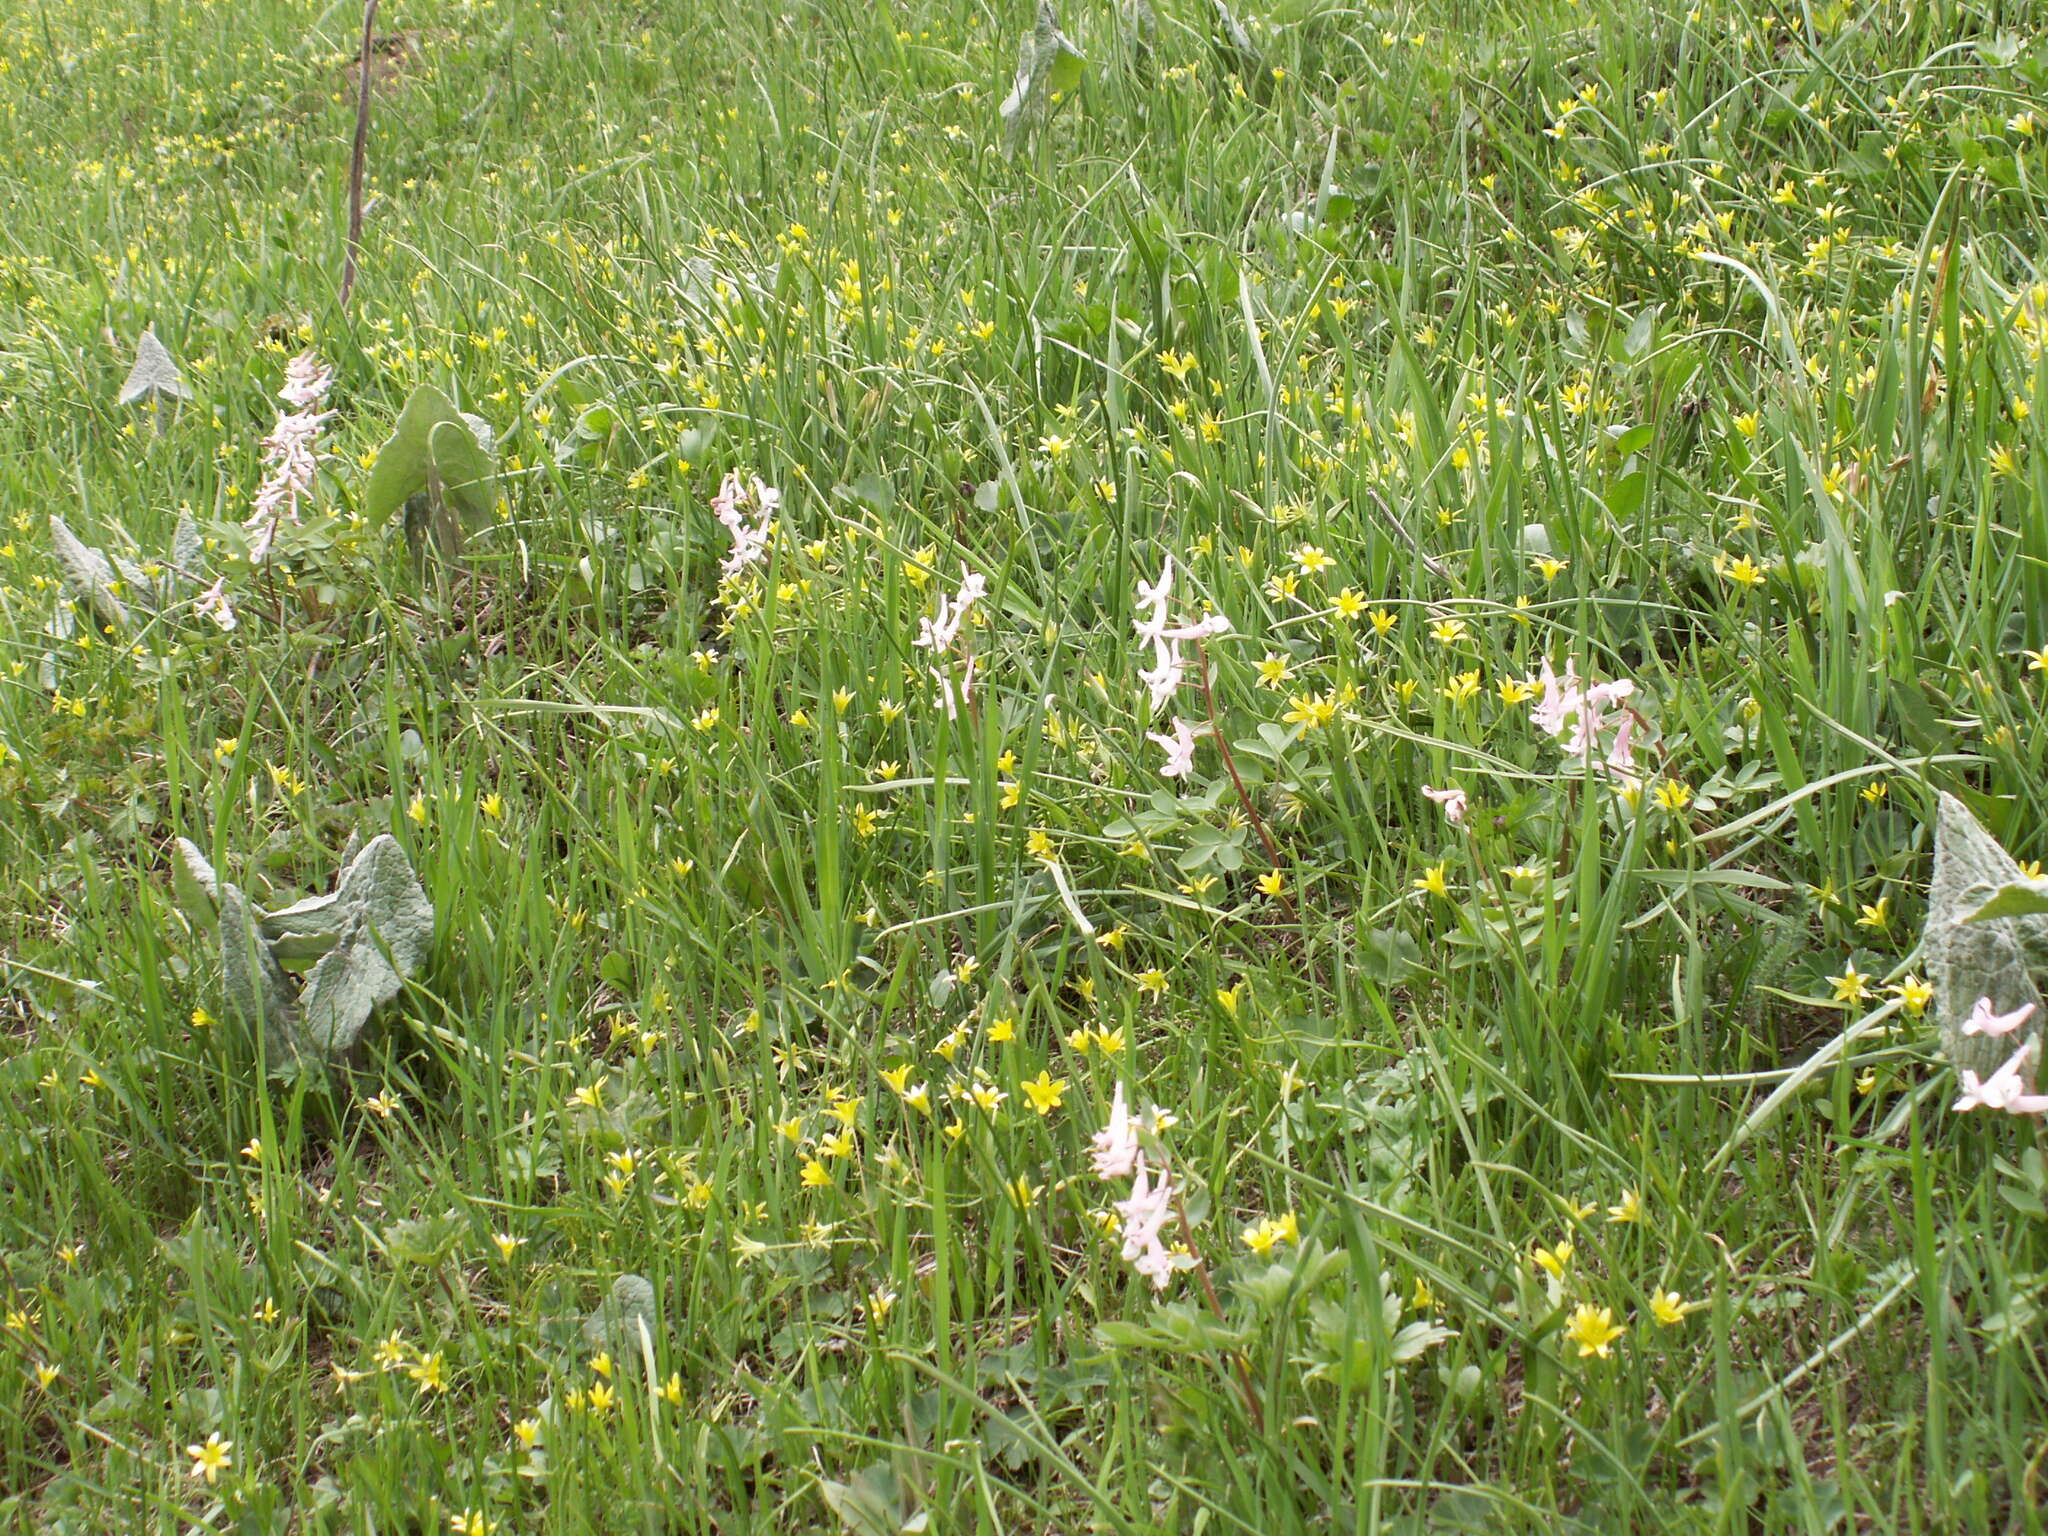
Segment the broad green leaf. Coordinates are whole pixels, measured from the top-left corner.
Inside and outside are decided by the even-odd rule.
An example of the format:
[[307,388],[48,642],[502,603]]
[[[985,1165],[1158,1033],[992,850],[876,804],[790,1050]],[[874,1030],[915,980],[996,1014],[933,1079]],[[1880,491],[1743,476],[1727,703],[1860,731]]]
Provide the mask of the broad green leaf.
[[849,1484],[825,1478],[819,1478],[819,1494],[850,1536],[898,1536],[903,1529],[901,1481],[887,1462],[877,1462],[859,1472]]
[[174,360],[150,328],[143,331],[138,338],[133,365],[117,397],[117,403],[125,406],[155,398],[188,399],[192,396]]
[[494,444],[487,424],[457,411],[446,395],[434,386],[422,384],[409,397],[389,437],[380,448],[364,493],[364,513],[373,526],[380,526],[414,494],[437,489],[442,502],[473,518],[487,515],[496,501]]

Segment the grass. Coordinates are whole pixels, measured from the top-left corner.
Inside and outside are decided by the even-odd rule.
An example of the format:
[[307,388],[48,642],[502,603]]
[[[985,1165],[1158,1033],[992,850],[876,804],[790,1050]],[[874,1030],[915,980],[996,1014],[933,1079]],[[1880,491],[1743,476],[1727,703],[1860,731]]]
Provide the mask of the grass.
[[[0,23],[0,694],[0,1523],[24,1531],[2041,1531],[2046,1173],[2027,1121],[1961,1115],[1916,980],[1935,793],[1960,794],[2022,860],[2047,853],[2048,452],[2040,437],[2048,56],[2012,10],[1951,4],[1246,6],[1241,46],[1201,4],[1063,8],[1084,77],[1009,158],[998,109],[1029,15],[972,4],[574,7],[426,0],[385,12],[361,282],[338,309],[357,15],[254,0],[50,1]],[[343,1070],[292,1069],[226,1001],[215,934],[173,900],[176,835],[268,906],[331,887],[349,837],[397,836],[436,910],[434,953]],[[417,384],[435,383],[498,431],[502,500],[453,561],[416,562],[362,500],[379,445]],[[157,560],[188,511],[240,620],[226,632],[182,601],[108,635],[60,591],[46,513],[97,547]],[[286,360],[310,345],[337,370],[314,495],[260,564],[243,532]],[[1120,1258],[1115,1201],[1088,1156],[1120,1083],[1181,1194],[1161,1236],[1192,1259],[1157,1293]],[[1570,660],[1585,679],[1632,681],[1633,776],[1586,765],[1532,719],[1537,674]],[[1170,558],[1174,623],[1227,615],[1155,717],[1132,624]],[[711,496],[734,468],[783,491],[768,559],[728,580]],[[144,326],[178,358],[193,398],[157,409],[114,402]],[[945,656],[914,643],[966,566],[988,589]],[[591,1317],[623,1275],[652,1286],[646,1332]],[[1198,736],[1186,778],[1159,775],[1174,716]],[[949,718],[941,683],[973,655],[971,702]],[[1456,825],[1423,785],[1469,795]]]

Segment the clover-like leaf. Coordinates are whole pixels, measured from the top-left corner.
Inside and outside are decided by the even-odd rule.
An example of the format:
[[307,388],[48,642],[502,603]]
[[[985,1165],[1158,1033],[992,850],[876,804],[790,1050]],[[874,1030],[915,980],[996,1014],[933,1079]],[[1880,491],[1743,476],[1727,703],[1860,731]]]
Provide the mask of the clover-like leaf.
[[406,977],[423,965],[431,950],[434,927],[433,906],[419,886],[403,848],[387,833],[372,839],[344,870],[330,904],[307,915],[331,920],[331,927],[313,926],[316,934],[332,933],[333,941],[313,967],[300,999],[302,1036],[308,1045],[333,1060],[351,1050],[374,1009],[396,997]]
[[374,526],[382,524],[415,493],[437,491],[442,502],[473,518],[486,515],[496,503],[495,442],[487,422],[458,411],[442,391],[425,383],[413,391],[385,443],[380,447],[364,493],[364,514]]
[[191,390],[184,382],[175,360],[155,335],[152,328],[147,328],[138,337],[134,361],[117,397],[117,403],[124,406],[152,399],[191,399]]

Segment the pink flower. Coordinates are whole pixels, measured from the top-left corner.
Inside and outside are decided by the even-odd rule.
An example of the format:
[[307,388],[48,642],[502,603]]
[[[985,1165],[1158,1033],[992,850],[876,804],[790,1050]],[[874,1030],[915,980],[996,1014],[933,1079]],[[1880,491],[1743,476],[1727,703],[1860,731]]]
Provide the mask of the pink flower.
[[[755,477],[743,484],[738,471],[729,471],[711,502],[716,519],[727,529],[733,544],[721,567],[722,575],[729,578],[766,557],[771,539],[774,512],[779,508],[781,493]],[[745,514],[749,506],[755,510],[755,520],[750,522]]]
[[1151,710],[1155,712],[1171,700],[1183,681],[1186,663],[1179,649],[1183,642],[1209,638],[1230,631],[1230,620],[1220,615],[1210,615],[1191,624],[1175,626],[1170,623],[1169,603],[1173,579],[1173,562],[1169,555],[1157,583],[1138,582],[1137,603],[1150,611],[1132,621],[1140,642],[1154,646],[1154,667],[1140,672],[1140,681],[1147,686]]
[[1981,1107],[2017,1114],[2030,1115],[2048,1113],[2048,1095],[2029,1093],[2023,1070],[2035,1047],[2035,1042],[2031,1040],[2021,1045],[2008,1061],[1987,1078],[1980,1080],[1975,1072],[1964,1068],[1960,1073],[1963,1092],[1952,1108],[1956,1111],[1965,1112]]
[[2035,1011],[2035,1003],[2027,1003],[2008,1013],[1996,1014],[1990,996],[1982,996],[1977,1001],[1971,1013],[1961,1026],[1961,1033],[1965,1035],[1979,1034],[1996,1037],[2009,1034],[2030,1018]]
[[209,617],[224,631],[232,631],[238,622],[225,591],[225,577],[219,579],[193,603],[195,613]]
[[1436,789],[1424,784],[1421,789],[1424,797],[1442,806],[1446,822],[1453,826],[1461,825],[1467,809],[1467,792],[1454,786],[1441,789]]
[[299,411],[303,411],[323,398],[333,382],[333,371],[309,348],[291,360],[287,367],[284,386],[279,390],[279,397]]
[[1135,1121],[1128,1112],[1123,1085],[1119,1083],[1115,1090],[1108,1124],[1093,1137],[1092,1159],[1097,1176],[1103,1180],[1129,1176],[1137,1166],[1140,1156]]
[[1186,776],[1192,770],[1197,738],[1186,721],[1177,716],[1172,719],[1173,735],[1147,732],[1148,739],[1161,747],[1167,753],[1167,760],[1160,770],[1162,776],[1172,779]]

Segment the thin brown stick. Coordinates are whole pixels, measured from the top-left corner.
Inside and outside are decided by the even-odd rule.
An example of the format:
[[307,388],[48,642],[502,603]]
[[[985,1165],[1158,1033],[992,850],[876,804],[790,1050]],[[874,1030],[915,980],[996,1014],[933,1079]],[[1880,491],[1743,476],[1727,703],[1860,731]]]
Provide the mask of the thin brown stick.
[[346,310],[356,280],[363,222],[363,185],[370,117],[371,79],[375,21],[380,0],[366,0],[360,61],[357,113],[349,181],[349,221],[344,266],[338,302]]

